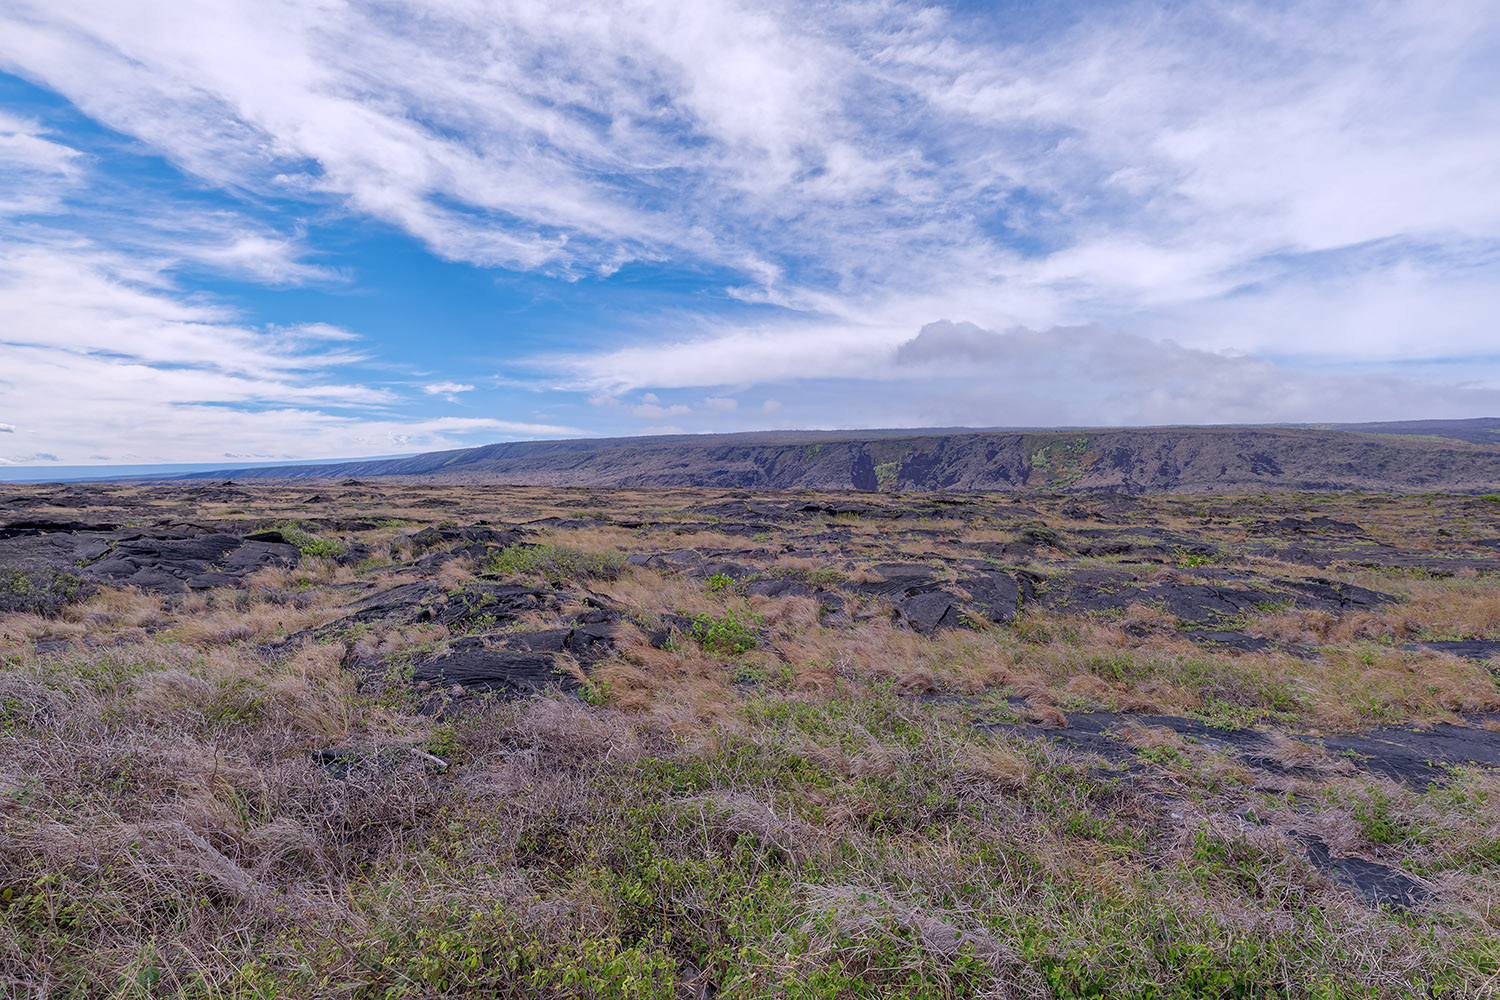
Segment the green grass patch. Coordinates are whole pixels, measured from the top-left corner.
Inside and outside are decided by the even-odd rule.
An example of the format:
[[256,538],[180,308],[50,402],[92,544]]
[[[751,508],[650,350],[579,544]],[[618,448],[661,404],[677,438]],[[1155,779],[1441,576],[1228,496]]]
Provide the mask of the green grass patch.
[[518,543],[493,554],[481,570],[484,575],[504,577],[525,576],[539,576],[554,584],[593,579],[615,579],[628,564],[625,555],[617,551],[589,552],[558,544],[527,545]]

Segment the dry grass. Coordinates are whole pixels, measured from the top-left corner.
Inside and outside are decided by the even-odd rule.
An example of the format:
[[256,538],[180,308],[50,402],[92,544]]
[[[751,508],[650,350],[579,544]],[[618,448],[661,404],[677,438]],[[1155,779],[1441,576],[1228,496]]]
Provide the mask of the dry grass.
[[[889,603],[846,599],[851,616],[825,620],[817,597],[744,598],[691,577],[630,567],[615,580],[557,584],[556,604],[496,624],[496,632],[569,627],[596,592],[628,609],[603,660],[557,659],[591,702],[553,694],[511,704],[460,698],[441,717],[420,714],[420,693],[400,688],[399,665],[468,637],[398,619],[342,625],[281,646],[286,637],[332,624],[377,586],[336,563],[313,560],[295,570],[260,570],[243,590],[171,598],[108,588],[57,618],[0,617],[0,894],[0,995],[369,998],[464,996],[964,996],[1205,995],[1392,996],[1491,994],[1500,927],[1500,776],[1471,769],[1426,792],[1397,785],[1293,732],[1351,730],[1500,709],[1495,678],[1479,663],[1392,645],[1419,638],[1497,635],[1496,577],[1382,579],[1379,574],[1321,574],[1399,594],[1405,603],[1359,615],[1271,612],[1244,623],[1249,633],[1320,646],[1318,657],[1230,653],[1189,645],[1163,611],[1137,606],[1113,622],[1031,612],[1014,624],[920,635],[893,622]],[[358,533],[358,540],[405,561],[404,534],[440,519],[522,520],[605,508],[623,518],[684,511],[713,497],[704,491],[437,490],[394,484],[371,510],[418,523]],[[1261,752],[1282,774],[1166,729],[1136,724],[1117,730],[1130,770],[1031,737],[994,737],[977,720],[1066,726],[1066,714],[1088,708],[1194,714],[1222,724],[1267,726]],[[1415,874],[1433,898],[1409,916],[1377,912],[1305,858],[1296,836],[1317,833],[1333,851]],[[582,551],[749,550],[762,545],[715,532],[634,531],[606,525],[548,535]],[[727,614],[755,615],[755,648],[714,654],[686,635],[651,645],[665,615]],[[837,553],[871,565],[903,551],[960,554],[938,539],[894,537],[901,526],[835,518],[859,543]],[[991,521],[922,523],[970,542],[1014,538],[1007,502],[995,501]],[[1446,522],[1410,501],[1363,518],[1391,538]],[[399,576],[452,592],[474,582],[468,561],[451,561],[430,577],[406,567]],[[297,486],[259,514],[305,516]],[[835,559],[778,559],[781,570],[816,572]],[[1192,581],[1191,571],[1164,565],[1144,577]],[[1066,500],[1037,498],[1052,526]],[[1202,527],[1190,513],[1159,522]]]
[[723,610],[728,596],[709,592],[701,581],[679,576],[668,576],[653,570],[637,567],[628,567],[617,579],[596,582],[593,589],[649,617],[653,617],[663,612],[680,613],[690,616],[700,613],[720,614]]
[[1336,760],[1330,757],[1324,748],[1313,742],[1292,737],[1280,732],[1271,732],[1265,737],[1267,749],[1265,755],[1269,760],[1288,768],[1308,769],[1320,772],[1350,772],[1353,768],[1349,760]]
[[475,572],[478,567],[473,559],[468,557],[461,557],[444,562],[437,573],[436,579],[440,586],[451,592],[459,590],[476,579]]
[[598,668],[593,675],[605,684],[612,705],[624,712],[649,715],[674,731],[686,731],[724,719],[733,712],[739,700],[733,690],[733,680],[722,662],[689,645],[676,649],[656,649],[638,628],[627,627],[616,641],[621,654],[618,660]]

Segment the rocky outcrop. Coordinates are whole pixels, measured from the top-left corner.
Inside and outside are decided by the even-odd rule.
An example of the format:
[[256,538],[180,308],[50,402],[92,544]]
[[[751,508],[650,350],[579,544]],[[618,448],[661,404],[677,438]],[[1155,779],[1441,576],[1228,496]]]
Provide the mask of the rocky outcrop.
[[108,523],[20,521],[0,526],[0,565],[51,569],[94,581],[170,593],[237,585],[247,575],[265,566],[296,566],[302,553],[275,533],[240,535],[204,526],[185,523],[166,523],[143,529],[122,529]]

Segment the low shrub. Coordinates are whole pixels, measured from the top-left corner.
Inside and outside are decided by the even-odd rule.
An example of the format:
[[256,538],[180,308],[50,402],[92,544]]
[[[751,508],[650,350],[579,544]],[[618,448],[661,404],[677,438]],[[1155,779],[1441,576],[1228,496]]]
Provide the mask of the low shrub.
[[320,537],[295,524],[287,524],[278,529],[286,543],[295,546],[304,557],[313,558],[336,558],[343,553],[343,545],[339,540]]
[[0,568],[0,612],[22,612],[54,617],[66,606],[91,596],[97,588],[81,577],[48,567],[34,568],[8,566]]
[[731,608],[721,616],[712,616],[705,612],[695,615],[689,632],[704,648],[715,652],[731,654],[744,652],[756,647],[759,641],[757,629],[765,624],[764,616]]

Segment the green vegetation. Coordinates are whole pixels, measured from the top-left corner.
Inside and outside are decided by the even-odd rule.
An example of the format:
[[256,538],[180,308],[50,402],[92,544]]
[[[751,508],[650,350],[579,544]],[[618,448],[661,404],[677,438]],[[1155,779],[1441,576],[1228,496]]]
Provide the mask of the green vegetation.
[[278,529],[286,543],[295,546],[304,557],[334,559],[338,558],[344,551],[344,545],[336,539],[325,538],[312,533],[295,523],[289,523],[283,525]]
[[735,654],[745,652],[756,647],[760,643],[757,630],[765,624],[764,617],[747,611],[730,607],[724,614],[715,616],[703,611],[694,616],[690,628],[690,635],[706,649],[723,654]]
[[1037,486],[1047,489],[1066,489],[1082,479],[1096,456],[1090,451],[1090,438],[1085,435],[1063,440],[1048,438],[1028,454],[1027,461]]
[[13,566],[0,566],[0,613],[19,612],[49,616],[57,615],[65,606],[87,598],[96,589],[81,577],[49,568],[28,568]]
[[597,579],[608,580],[616,578],[627,565],[626,557],[618,551],[589,552],[559,544],[528,545],[518,544],[509,546],[493,554],[480,571],[486,575],[503,577],[522,576],[538,576],[553,584]]
[[[728,1000],[903,997],[1218,998],[1480,997],[1500,966],[1496,937],[1478,921],[1360,911],[1283,841],[1200,822],[1178,847],[1159,837],[1163,817],[1119,773],[1053,758],[1031,742],[995,742],[949,711],[916,708],[881,684],[820,700],[755,696],[692,748],[608,710],[553,701],[493,706],[434,728],[426,749],[458,768],[483,766],[500,746],[517,755],[513,788],[446,787],[419,759],[396,755],[372,770],[350,758],[342,782],[360,793],[318,800],[293,848],[265,833],[230,855],[182,854],[185,836],[161,830],[143,841],[96,839],[88,855],[66,842],[0,841],[7,878],[0,901],[0,970],[45,955],[50,979],[79,995],[264,998],[578,997],[671,1000],[705,990]],[[159,796],[147,761],[128,763],[85,794],[95,822],[117,822]],[[289,786],[259,800],[228,784],[214,800],[227,821],[266,831],[285,829],[297,792]],[[314,887],[357,859],[361,873],[337,896],[298,887],[290,899],[233,873],[269,859],[281,885]],[[1196,796],[1212,789],[1213,775],[1186,765],[1204,759],[1188,751],[1158,754]],[[129,928],[160,920],[177,913],[182,932],[119,952]],[[42,787],[27,805],[67,823],[66,803]],[[1466,834],[1490,821],[1484,811],[1455,820]]]

